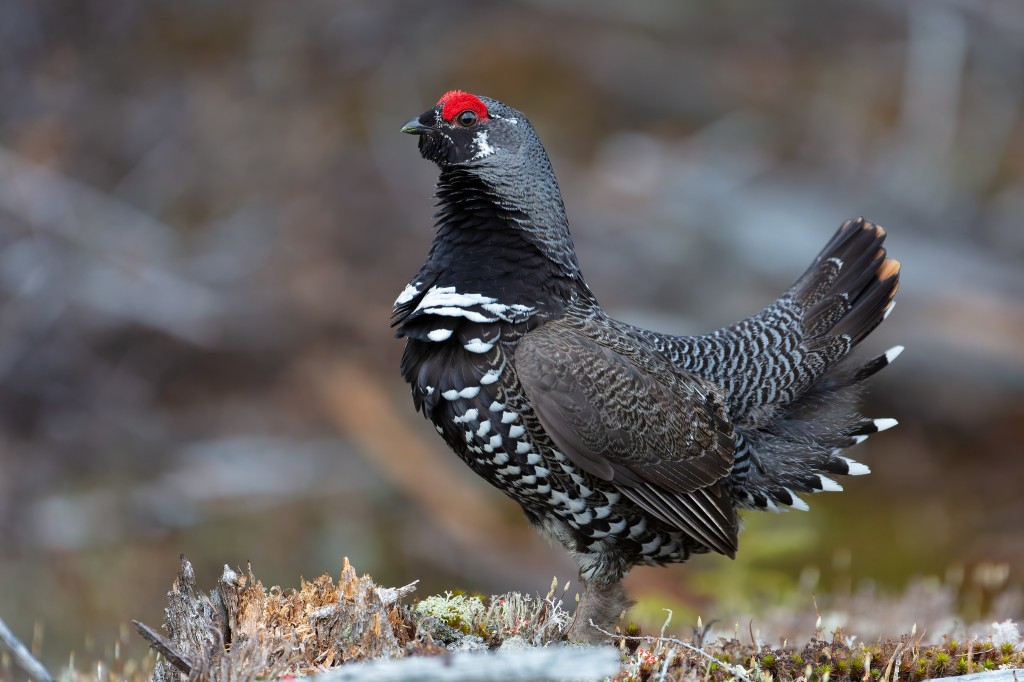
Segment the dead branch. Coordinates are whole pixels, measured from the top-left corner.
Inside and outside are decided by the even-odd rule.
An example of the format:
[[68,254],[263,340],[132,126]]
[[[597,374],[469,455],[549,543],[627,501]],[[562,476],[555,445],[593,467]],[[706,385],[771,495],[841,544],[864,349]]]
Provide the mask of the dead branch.
[[54,678],[38,660],[34,658],[27,648],[20,642],[0,617],[0,641],[11,653],[15,662],[36,682],[54,682]]

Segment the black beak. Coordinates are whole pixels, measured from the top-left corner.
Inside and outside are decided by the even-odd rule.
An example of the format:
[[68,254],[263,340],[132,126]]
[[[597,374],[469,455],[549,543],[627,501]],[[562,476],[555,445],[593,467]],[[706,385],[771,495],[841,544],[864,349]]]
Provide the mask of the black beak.
[[425,125],[419,120],[423,118],[422,116],[412,120],[401,128],[401,132],[407,132],[412,135],[421,135],[431,130],[430,126]]
[[434,129],[434,123],[437,119],[437,113],[434,108],[428,112],[425,112],[401,127],[401,132],[407,132],[411,135],[422,135],[429,132]]

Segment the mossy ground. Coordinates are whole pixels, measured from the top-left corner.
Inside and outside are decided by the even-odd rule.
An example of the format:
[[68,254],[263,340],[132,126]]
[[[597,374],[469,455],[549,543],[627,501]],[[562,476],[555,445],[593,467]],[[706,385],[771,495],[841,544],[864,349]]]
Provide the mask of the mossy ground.
[[[180,648],[182,640],[173,636],[184,628],[199,632],[221,627],[226,638],[211,637],[197,650],[180,651],[193,666],[194,679],[267,679],[309,675],[330,667],[381,657],[428,656],[450,651],[476,651],[561,645],[572,618],[566,606],[574,595],[571,585],[554,581],[546,596],[512,593],[489,597],[456,591],[401,603],[413,588],[379,588],[368,576],[358,577],[347,562],[337,582],[326,574],[293,590],[265,589],[252,573],[227,571],[209,596],[196,588],[186,561],[171,593],[169,637],[165,643]],[[611,640],[621,653],[622,666],[614,682],[657,680],[727,680],[820,682],[861,681],[910,682],[1006,668],[1024,668],[1024,640],[1012,619],[969,627],[955,625],[947,632],[928,632],[924,627],[865,637],[857,630],[858,618],[849,618],[850,626],[825,629],[818,615],[809,636],[789,640],[760,634],[800,616],[776,613],[771,616],[776,622],[749,620],[746,627],[695,627],[667,622],[655,635],[627,621]],[[171,679],[176,675],[162,657],[121,660],[117,646],[113,660],[93,662],[72,659],[57,677],[69,681]],[[863,596],[848,603],[850,617],[860,610],[885,620],[887,607],[909,608],[925,599],[912,585],[902,600],[882,597],[873,605]],[[209,604],[226,607],[226,617],[211,623],[191,621]],[[0,679],[18,679],[7,656],[0,660]],[[833,609],[825,621],[842,620],[844,614]],[[944,614],[950,618],[941,622],[956,623],[955,614]],[[670,628],[686,635],[672,636]]]

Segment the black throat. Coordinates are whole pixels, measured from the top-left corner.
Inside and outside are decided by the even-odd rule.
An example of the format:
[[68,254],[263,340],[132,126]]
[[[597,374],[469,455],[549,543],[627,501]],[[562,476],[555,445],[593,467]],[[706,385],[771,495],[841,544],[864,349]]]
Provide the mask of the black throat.
[[431,286],[455,287],[456,291],[477,293],[494,298],[506,304],[523,304],[535,306],[542,302],[567,302],[576,287],[579,273],[569,271],[549,257],[544,243],[538,243],[530,228],[532,217],[499,197],[476,175],[461,169],[444,169],[441,174],[437,188],[438,205],[436,235],[422,273],[435,276]]

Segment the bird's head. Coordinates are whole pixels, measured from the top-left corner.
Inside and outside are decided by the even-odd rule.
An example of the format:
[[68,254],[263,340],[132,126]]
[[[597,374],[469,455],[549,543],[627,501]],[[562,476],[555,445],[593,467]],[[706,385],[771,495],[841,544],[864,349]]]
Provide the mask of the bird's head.
[[441,168],[454,167],[484,167],[502,163],[520,155],[525,149],[539,144],[531,126],[521,113],[491,98],[481,97],[458,90],[453,90],[444,94],[434,107],[404,125],[401,131],[419,136],[419,148],[423,157],[438,164]]

